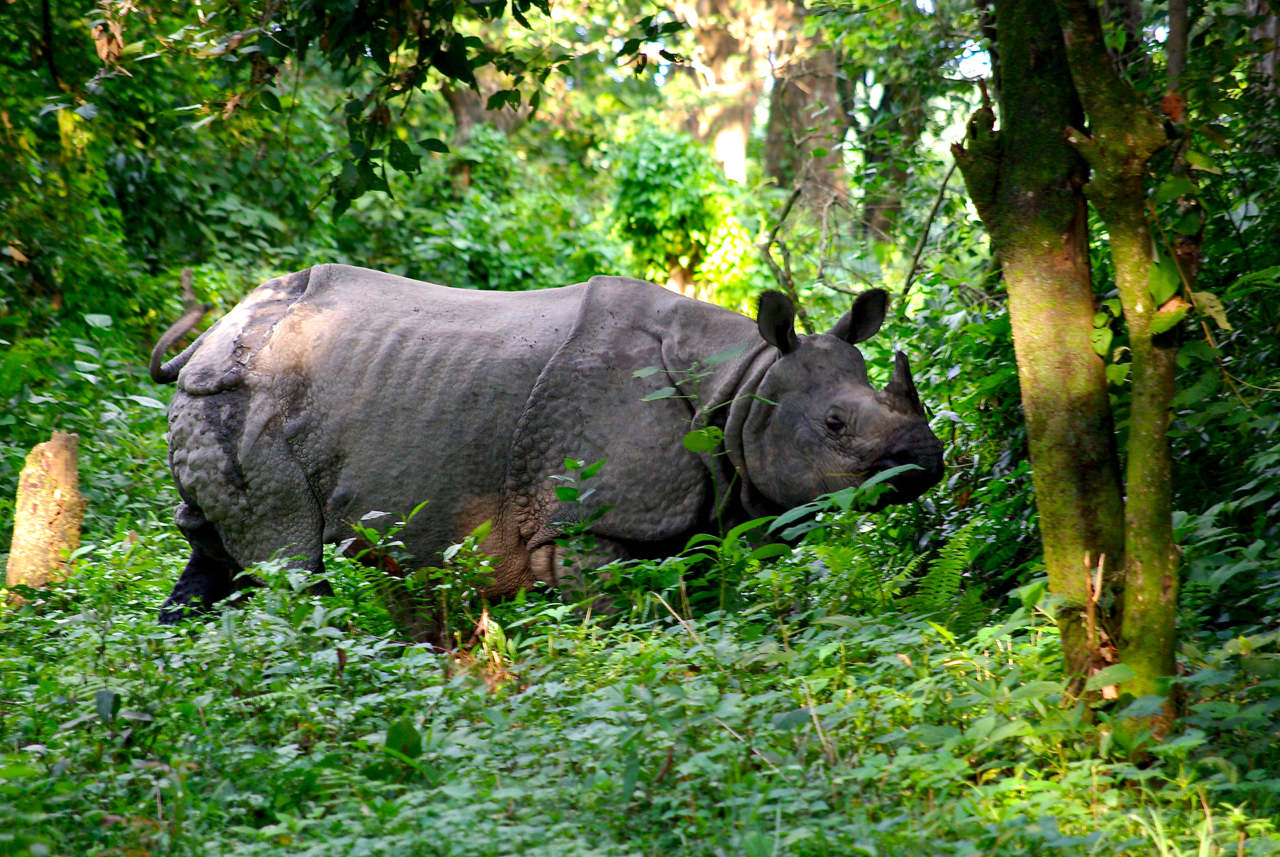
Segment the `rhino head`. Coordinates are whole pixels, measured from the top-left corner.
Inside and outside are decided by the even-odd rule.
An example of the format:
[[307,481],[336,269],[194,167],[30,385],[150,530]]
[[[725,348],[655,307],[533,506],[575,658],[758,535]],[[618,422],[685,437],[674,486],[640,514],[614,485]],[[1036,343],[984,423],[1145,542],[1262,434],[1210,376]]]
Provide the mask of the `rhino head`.
[[781,353],[762,380],[756,394],[775,405],[754,402],[743,429],[743,456],[753,484],[769,499],[789,509],[826,494],[857,485],[878,472],[909,463],[920,467],[895,477],[879,505],[908,502],[919,497],[942,478],[942,444],[930,428],[904,353],[898,351],[889,385],[878,391],[869,382],[865,361],[856,344],[873,336],[880,328],[887,308],[887,293],[878,289],[861,293],[850,310],[826,333],[800,337],[794,331],[794,305],[783,293],[769,291],[762,294],[757,321],[760,335]]

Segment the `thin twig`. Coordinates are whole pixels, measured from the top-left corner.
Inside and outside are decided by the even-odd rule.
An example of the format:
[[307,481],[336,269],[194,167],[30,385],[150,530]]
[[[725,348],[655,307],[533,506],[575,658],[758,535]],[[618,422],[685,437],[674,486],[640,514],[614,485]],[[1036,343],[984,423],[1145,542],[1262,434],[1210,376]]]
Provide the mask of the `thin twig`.
[[942,201],[949,181],[958,163],[953,160],[945,175],[918,240],[901,294],[906,297],[914,280],[919,260],[927,241],[931,227]]
[[806,311],[801,303],[789,269],[789,259],[783,246],[784,260],[787,264],[787,270],[782,269],[772,255],[771,248],[779,232],[804,188],[803,182],[796,186],[786,202],[777,221],[765,239],[757,245],[761,258],[769,267],[785,293],[790,297],[795,307],[796,314],[805,333],[810,333],[811,329]]
[[838,763],[838,755],[834,745],[823,729],[816,712],[816,704],[807,682],[802,682],[811,719],[816,731],[825,756],[832,767]]
[[702,645],[699,638],[689,623],[675,611],[672,608],[659,593],[654,592],[653,595],[671,614],[684,628],[698,645]]
[[[748,745],[750,752],[755,755],[763,761],[776,773],[780,769],[758,750]],[[746,745],[746,740],[721,719],[715,717],[715,722],[722,726],[735,738]]]

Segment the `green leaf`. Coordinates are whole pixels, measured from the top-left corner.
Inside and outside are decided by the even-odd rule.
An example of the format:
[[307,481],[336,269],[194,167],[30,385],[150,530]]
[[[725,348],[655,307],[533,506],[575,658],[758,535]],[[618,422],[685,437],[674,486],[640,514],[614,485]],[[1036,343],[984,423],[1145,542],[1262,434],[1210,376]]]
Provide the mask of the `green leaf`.
[[623,800],[629,800],[633,794],[639,776],[640,764],[637,752],[633,747],[628,753],[625,762],[621,790]]
[[580,476],[581,480],[586,480],[591,478],[597,474],[606,463],[608,459],[602,459],[592,464],[587,466],[582,472]]
[[125,397],[147,407],[159,410],[165,410],[167,406],[162,402],[150,397],[139,395],[129,395]]
[[1100,328],[1108,325],[1111,317],[1105,312],[1098,312],[1094,314],[1093,323],[1093,328]]
[[768,529],[770,533],[775,532],[789,524],[795,521],[822,510],[823,506],[818,503],[810,503],[792,508],[776,518],[770,525]]
[[1061,692],[1062,688],[1059,682],[1042,680],[1030,682],[1015,689],[1010,695],[1010,702],[1019,702],[1043,698],[1049,695]]
[[571,472],[583,467],[584,461],[570,458],[565,458],[563,463],[566,470]]
[[745,522],[734,527],[725,535],[724,543],[729,544],[735,544],[744,534],[760,528],[772,520],[770,517],[761,517]]
[[1200,230],[1202,223],[1202,214],[1200,210],[1196,209],[1190,209],[1181,216],[1173,227],[1175,232],[1184,235],[1194,235]]
[[508,90],[501,90],[491,95],[487,102],[486,109],[491,110],[501,109],[505,105],[510,104],[514,109],[518,109],[521,102],[521,93],[517,90],[512,89]]
[[349,159],[344,161],[339,175],[335,178],[334,185],[336,191],[339,196],[351,199],[359,196],[361,192],[360,183],[360,172],[354,160]]
[[640,378],[646,378],[663,370],[660,367],[652,366],[633,371],[632,375],[633,377]]
[[1114,363],[1108,365],[1104,371],[1109,382],[1118,386],[1123,385],[1129,374],[1131,367],[1131,363],[1116,364]]
[[273,112],[280,113],[283,109],[278,97],[269,90],[263,90],[259,95],[259,103],[266,109]]
[[433,66],[444,75],[452,79],[474,86],[475,79],[470,60],[467,54],[465,37],[460,34],[455,33],[450,39],[447,45],[437,50],[431,60]]
[[1103,301],[1102,306],[1118,319],[1122,313],[1122,308],[1121,301],[1117,298],[1111,298]]
[[1215,294],[1207,292],[1193,292],[1192,294],[1197,310],[1212,317],[1221,330],[1233,330],[1226,317],[1225,308],[1221,300]]
[[748,559],[753,560],[762,560],[790,554],[792,550],[790,546],[780,543],[764,545],[755,549],[748,555]]
[[558,486],[554,489],[558,499],[562,502],[576,502],[579,497],[579,489],[573,486]]
[[828,149],[821,147],[816,147],[811,151],[811,156],[815,158],[823,158],[830,154]]
[[1156,305],[1161,306],[1167,302],[1178,290],[1180,283],[1180,276],[1174,259],[1170,256],[1166,255],[1157,262],[1153,261],[1150,268],[1148,284],[1150,293]]
[[[0,779],[9,780],[31,778],[39,775],[40,772],[36,769],[21,763],[12,763],[0,767]],[[12,853],[23,853],[21,852],[9,852]],[[33,853],[29,851],[25,853]]]
[[676,388],[668,386],[653,392],[643,397],[641,401],[654,401],[673,397],[677,395]]
[[1090,340],[1093,350],[1101,357],[1105,358],[1109,352],[1110,347],[1114,337],[1113,331],[1108,327],[1101,327],[1093,330],[1090,335]]
[[420,168],[421,156],[413,153],[405,142],[399,139],[392,139],[388,146],[387,159],[391,166],[399,171],[409,173],[417,172]]
[[1194,195],[1197,190],[1194,184],[1184,176],[1172,176],[1163,183],[1157,192],[1155,198],[1156,204],[1163,204],[1184,195]]
[[1174,327],[1186,317],[1191,305],[1182,300],[1170,300],[1166,306],[1155,313],[1150,321],[1150,329],[1153,334],[1160,334],[1166,332]]
[[710,452],[718,446],[723,438],[723,432],[714,426],[703,429],[695,430],[684,435],[683,442],[683,447],[692,452]]
[[997,728],[988,736],[987,741],[993,744],[1006,738],[1017,736],[1031,731],[1030,724],[1024,720],[1013,720],[1004,724]]
[[1105,668],[1096,673],[1087,680],[1085,687],[1086,692],[1098,690],[1102,688],[1122,683],[1130,680],[1137,675],[1127,664],[1119,663]]
[[407,717],[393,723],[387,730],[385,747],[411,759],[415,758],[422,753],[422,742],[421,735]]
[[1140,718],[1146,718],[1158,715],[1163,711],[1166,701],[1165,697],[1156,695],[1146,695],[1135,700],[1117,715],[1117,719]]
[[746,349],[746,345],[736,347],[728,348],[702,361],[700,365],[714,365],[737,357],[743,353]]
[[492,520],[486,520],[472,531],[467,538],[473,539],[478,544],[486,540],[490,532],[492,525]]
[[96,691],[95,698],[95,703],[98,716],[104,725],[110,726],[121,706],[121,698],[115,691],[108,689]]
[[113,325],[113,320],[111,316],[102,314],[84,314],[83,317],[86,323],[93,327],[100,328],[109,328]]
[[447,154],[450,150],[447,144],[436,138],[426,138],[417,142],[417,145],[426,151],[434,153]]
[[1186,154],[1187,161],[1195,168],[1216,175],[1221,175],[1222,171],[1208,155],[1195,151],[1188,151]]
[[629,38],[624,44],[617,54],[617,58],[631,55],[637,52],[643,41],[638,38]]

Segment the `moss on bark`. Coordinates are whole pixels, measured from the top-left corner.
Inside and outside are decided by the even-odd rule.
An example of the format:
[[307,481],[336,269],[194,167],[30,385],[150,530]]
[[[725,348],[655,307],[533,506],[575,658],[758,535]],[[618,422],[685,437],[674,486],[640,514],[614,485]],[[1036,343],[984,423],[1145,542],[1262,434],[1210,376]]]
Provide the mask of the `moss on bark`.
[[994,111],[984,108],[971,119],[966,145],[952,150],[1001,261],[1010,298],[1010,311],[1050,588],[1065,604],[1059,615],[1067,675],[1084,676],[1097,656],[1086,638],[1083,608],[1089,599],[1086,568],[1106,553],[1109,568],[1118,568],[1124,548],[1123,505],[1105,370],[1089,343],[1095,307],[1089,266],[1085,203],[1082,193],[1087,167],[1065,138],[1063,129],[1081,122],[1083,114],[1073,84],[1055,7],[1030,0],[996,0],[995,11],[1003,74],[999,96],[1001,128],[996,132]]
[[[1145,107],[1129,84],[1116,74],[1108,57],[1097,10],[1090,0],[1058,0],[1073,77],[1090,119],[1092,137],[1072,129],[1067,136],[1093,169],[1085,191],[1107,227],[1132,352],[1130,430],[1126,473],[1124,598],[1119,657],[1135,674],[1121,689],[1136,696],[1167,693],[1167,679],[1173,675],[1179,554],[1173,536],[1171,517],[1171,457],[1167,429],[1173,395],[1176,347],[1151,333],[1151,320],[1157,310],[1148,287],[1153,245],[1144,211],[1144,178],[1151,157],[1169,142],[1161,118]],[[1166,719],[1172,715],[1172,706],[1166,706]]]

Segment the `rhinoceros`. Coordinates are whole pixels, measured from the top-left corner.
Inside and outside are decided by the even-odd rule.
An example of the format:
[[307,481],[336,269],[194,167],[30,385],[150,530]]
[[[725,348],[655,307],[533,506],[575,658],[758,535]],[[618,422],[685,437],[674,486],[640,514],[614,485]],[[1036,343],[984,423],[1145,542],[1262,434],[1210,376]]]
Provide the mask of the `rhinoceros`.
[[[572,286],[516,293],[453,289],[350,266],[321,265],[264,283],[171,361],[161,365],[163,339],[152,359],[153,380],[177,384],[169,409],[169,464],[181,499],[175,520],[193,549],[188,563],[162,608],[161,621],[176,622],[187,608],[206,609],[232,592],[240,570],[280,553],[316,572],[323,569],[322,546],[351,536],[351,524],[373,511],[403,514],[428,501],[398,537],[421,566],[439,566],[445,550],[489,520],[483,551],[497,560],[488,596],[510,595],[538,583],[562,583],[555,542],[563,522],[588,520],[591,509],[613,507],[589,524],[599,556],[619,559],[673,555],[696,533],[782,512],[901,464],[918,465],[892,480],[891,503],[913,500],[941,479],[943,446],[928,425],[904,355],[898,351],[889,385],[873,390],[858,343],[877,333],[886,312],[887,294],[866,290],[828,333],[800,337],[793,329],[793,303],[779,292],[764,292],[756,320],[634,279],[602,276]],[[591,497],[578,504],[559,503],[554,487],[567,459],[604,462]],[[684,448],[685,435],[708,424],[723,431],[723,449],[697,453]]]

